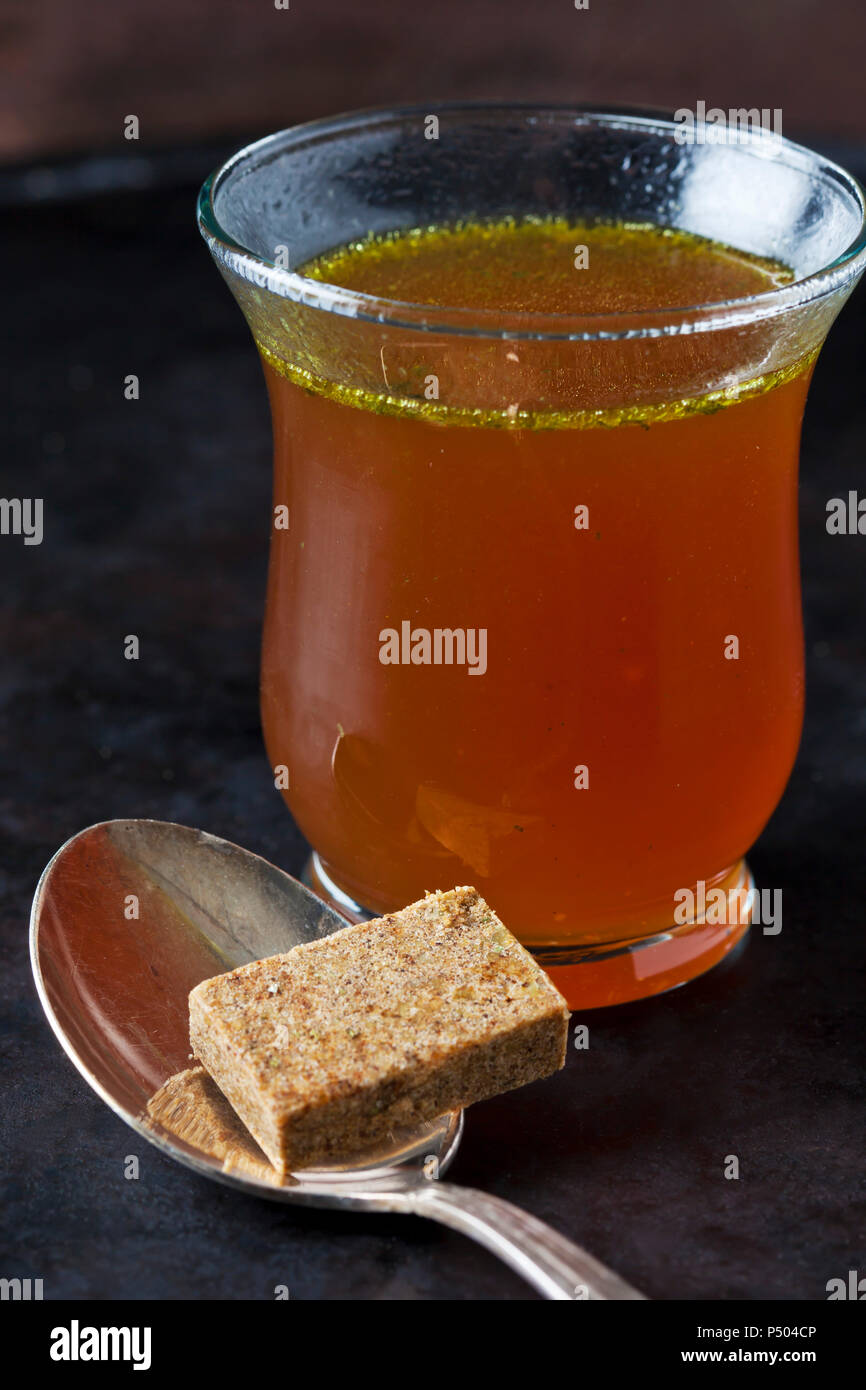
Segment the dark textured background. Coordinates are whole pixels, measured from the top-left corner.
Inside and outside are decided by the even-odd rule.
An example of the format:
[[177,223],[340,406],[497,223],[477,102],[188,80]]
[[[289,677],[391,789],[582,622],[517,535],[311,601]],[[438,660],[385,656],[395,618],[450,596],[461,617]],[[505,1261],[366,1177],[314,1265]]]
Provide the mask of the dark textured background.
[[402,0],[292,0],[280,11],[268,0],[0,0],[0,48],[5,76],[0,88],[0,160],[34,158],[44,153],[124,149],[124,117],[138,115],[143,143],[164,145],[248,131],[253,136],[303,120],[369,105],[472,98],[693,107],[700,97],[711,106],[783,109],[785,133],[795,138],[809,131],[852,140],[866,138],[862,77],[866,8],[854,0],[753,0],[593,0],[579,12],[571,0],[447,0],[411,5]]
[[[46,1298],[270,1298],[280,1282],[297,1298],[527,1298],[527,1287],[469,1240],[416,1220],[283,1209],[209,1184],[151,1151],[91,1094],[57,1047],[35,999],[26,954],[27,909],[40,869],[63,840],[93,820],[141,815],[190,823],[244,844],[297,873],[305,852],[268,774],[257,719],[257,661],[269,521],[269,426],[263,382],[249,334],[193,227],[194,186],[219,152],[187,151],[130,175],[154,183],[150,191],[7,207],[3,240],[11,346],[7,415],[12,435],[2,454],[2,495],[45,497],[46,532],[41,548],[0,537],[2,769],[2,965],[2,1274],[44,1278]],[[844,312],[817,367],[805,433],[801,525],[809,668],[807,724],[799,762],[781,807],[750,859],[760,884],[783,889],[784,929],[778,938],[754,934],[746,950],[705,978],[664,998],[588,1016],[592,1044],[555,1079],[475,1108],[452,1177],[516,1201],[582,1242],[654,1299],[824,1299],[826,1280],[866,1266],[859,1075],[862,1079],[863,791],[866,780],[866,538],[826,536],[825,503],[863,478],[865,297],[862,289]],[[71,173],[5,182],[7,197],[76,185]],[[141,401],[123,400],[123,376],[141,376]],[[124,635],[140,635],[141,660],[123,660]],[[141,1180],[123,1180],[126,1154],[141,1155]],[[741,1180],[723,1179],[724,1156],[740,1156]]]

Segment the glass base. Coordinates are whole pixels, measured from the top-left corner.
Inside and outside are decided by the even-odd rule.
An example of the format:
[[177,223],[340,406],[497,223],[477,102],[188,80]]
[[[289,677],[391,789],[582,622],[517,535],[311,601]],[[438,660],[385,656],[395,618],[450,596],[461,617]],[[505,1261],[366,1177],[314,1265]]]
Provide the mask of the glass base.
[[[711,911],[653,936],[606,943],[565,946],[532,946],[528,947],[566,999],[571,1009],[579,1011],[629,1002],[665,992],[687,982],[715,966],[743,940],[751,922],[755,883],[745,858],[740,860],[724,877],[721,887],[726,899],[722,908],[715,900]],[[317,853],[313,852],[306,864],[301,878],[311,889],[350,922],[371,920],[376,914],[359,905],[335,883],[325,869]]]

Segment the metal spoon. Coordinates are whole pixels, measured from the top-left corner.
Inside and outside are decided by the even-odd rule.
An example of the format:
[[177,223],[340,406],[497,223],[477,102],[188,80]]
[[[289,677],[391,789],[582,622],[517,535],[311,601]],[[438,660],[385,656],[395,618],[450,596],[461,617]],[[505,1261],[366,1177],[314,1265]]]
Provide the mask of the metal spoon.
[[204,1175],[262,1197],[308,1205],[412,1213],[449,1225],[487,1246],[549,1299],[635,1300],[643,1297],[611,1271],[538,1220],[495,1196],[438,1181],[456,1153],[462,1130],[462,1112],[454,1112],[410,1134],[395,1134],[387,1148],[328,1168],[300,1172],[284,1185],[262,1162],[247,1172],[169,1130],[148,1113],[148,1103],[168,1078],[190,1066],[187,993],[200,980],[343,928],[345,921],[305,887],[263,859],[214,836],[175,824],[144,820],[118,820],[96,824],[70,839],[49,861],[35,893],[30,928],[32,967],[41,1002],[57,1038],[86,1081],[123,1120],[162,1152]]

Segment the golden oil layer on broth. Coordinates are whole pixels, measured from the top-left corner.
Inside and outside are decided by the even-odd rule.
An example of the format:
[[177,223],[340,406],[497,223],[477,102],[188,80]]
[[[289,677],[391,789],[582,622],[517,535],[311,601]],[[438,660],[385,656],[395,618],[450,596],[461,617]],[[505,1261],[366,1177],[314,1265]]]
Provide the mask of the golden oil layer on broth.
[[[593,223],[560,219],[506,219],[492,223],[466,222],[373,235],[332,250],[298,268],[307,278],[398,302],[444,308],[515,313],[587,315],[669,310],[744,298],[790,283],[794,277],[790,268],[686,232],[645,224]],[[425,397],[421,386],[429,369],[420,347],[397,391],[384,379],[380,391],[328,380],[283,360],[259,344],[268,365],[303,388],[360,409],[436,422],[513,429],[608,428],[623,424],[645,425],[714,411],[782,384],[807,369],[812,357],[726,388],[657,403],[593,408],[590,382],[586,382],[587,409],[552,402],[547,408],[472,408]],[[683,338],[682,355],[691,351]]]

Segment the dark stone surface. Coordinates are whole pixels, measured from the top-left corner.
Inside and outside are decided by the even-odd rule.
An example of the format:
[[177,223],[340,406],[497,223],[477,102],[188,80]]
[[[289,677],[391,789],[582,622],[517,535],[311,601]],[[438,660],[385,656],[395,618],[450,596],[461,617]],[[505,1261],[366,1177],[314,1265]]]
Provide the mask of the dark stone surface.
[[[305,849],[268,777],[257,717],[257,661],[269,518],[269,428],[264,388],[247,330],[194,231],[192,187],[20,209],[8,215],[4,234],[12,356],[2,494],[45,497],[47,531],[41,548],[0,538],[2,613],[2,1082],[3,1274],[44,1278],[46,1297],[270,1298],[280,1282],[298,1299],[531,1298],[524,1284],[469,1240],[416,1220],[285,1209],[222,1189],[165,1160],[115,1118],[65,1061],[42,1016],[30,978],[25,934],[30,898],[41,868],[62,841],[88,823],[117,816],[149,816],[194,824],[244,844],[297,873]],[[866,1266],[858,1075],[862,1078],[863,789],[866,778],[866,538],[826,536],[824,503],[861,481],[866,418],[862,373],[866,304],[862,290],[844,312],[818,365],[804,436],[802,542],[809,667],[807,723],[797,768],[778,812],[750,858],[759,883],[784,890],[784,928],[779,938],[754,934],[746,950],[708,976],[664,998],[588,1016],[592,1044],[555,1079],[473,1109],[453,1178],[511,1198],[573,1236],[655,1299],[824,1299],[826,1280]],[[123,400],[124,374],[141,376],[141,401]],[[141,661],[123,660],[123,636],[141,636]],[[724,1155],[740,1156],[741,1180],[723,1179]],[[124,1180],[123,1158],[140,1155],[141,1180]]]

